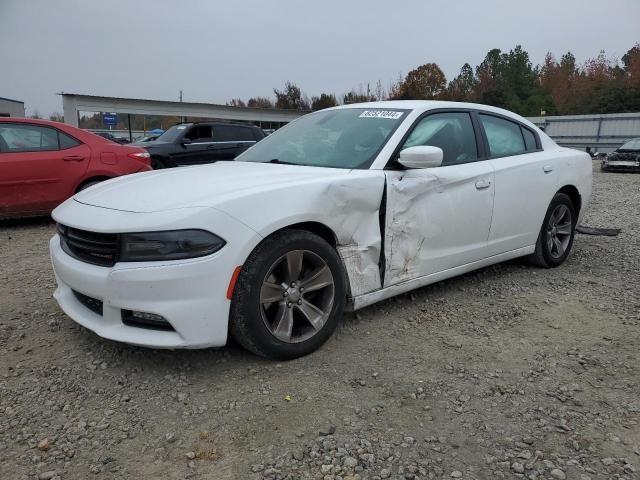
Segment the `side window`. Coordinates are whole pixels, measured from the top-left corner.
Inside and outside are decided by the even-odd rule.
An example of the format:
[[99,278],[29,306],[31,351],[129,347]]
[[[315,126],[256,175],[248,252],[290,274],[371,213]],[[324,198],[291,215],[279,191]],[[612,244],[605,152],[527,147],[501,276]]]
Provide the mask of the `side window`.
[[60,148],[61,150],[70,148],[75,147],[81,144],[81,142],[80,142],[74,138],[62,132],[58,131],[59,140]]
[[262,128],[258,127],[257,127],[252,131],[254,132],[255,140],[259,141],[260,140],[266,137],[267,134],[265,132]]
[[249,127],[239,126],[237,127],[233,127],[235,131],[235,136],[234,140],[241,141],[255,141],[253,130]]
[[525,146],[527,151],[535,151],[538,149],[535,136],[533,132],[527,128],[523,127],[521,127],[522,132],[525,142]]
[[524,138],[520,127],[517,123],[490,115],[480,114],[480,118],[486,134],[489,146],[490,156],[500,156],[520,154],[526,151]]
[[189,139],[193,142],[201,142],[212,141],[212,129],[210,125],[195,125],[186,133],[185,138]]
[[472,162],[478,159],[478,155],[475,135],[471,118],[469,113],[459,112],[445,112],[429,115],[420,121],[415,127],[403,145],[402,149],[417,146],[434,146],[443,149],[443,166]]
[[213,136],[213,141],[219,142],[232,141],[236,141],[238,140],[235,135],[235,127],[231,126],[222,125],[214,127]]
[[50,151],[59,149],[57,130],[52,128],[34,125],[22,124],[0,124],[0,151],[5,152],[21,152]]

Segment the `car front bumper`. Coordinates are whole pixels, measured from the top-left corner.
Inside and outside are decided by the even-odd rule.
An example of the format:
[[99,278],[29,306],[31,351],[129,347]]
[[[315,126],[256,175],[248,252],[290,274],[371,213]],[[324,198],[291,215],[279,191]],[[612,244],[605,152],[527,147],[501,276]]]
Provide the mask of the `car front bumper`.
[[603,170],[632,171],[640,171],[640,161],[632,160],[603,160],[601,164],[602,171]]
[[[212,209],[190,209],[191,218],[183,211],[153,214],[134,214],[85,205],[69,200],[53,212],[54,220],[63,224],[90,231],[153,231],[186,228],[204,228],[215,226],[227,243],[221,250],[209,256],[179,261],[133,262],[119,262],[111,267],[90,264],[71,256],[62,249],[59,234],[50,240],[50,253],[57,286],[54,297],[64,312],[73,320],[104,338],[125,343],[156,348],[199,348],[224,346],[227,340],[230,301],[227,297],[227,290],[234,271],[261,239],[254,231],[227,215]],[[123,311],[142,312],[162,316],[170,324],[160,328],[135,326],[123,321]]]
[[[55,235],[50,242],[50,252],[57,285],[54,297],[64,312],[73,320],[104,338],[136,345],[160,348],[198,348],[225,345],[227,338],[228,315],[230,303],[225,294],[230,275],[222,275],[216,267],[215,255],[204,260],[136,268],[116,266],[109,268],[87,264],[70,256],[61,249],[59,236]],[[143,312],[161,315],[169,323],[172,330],[163,330],[125,325],[122,318],[122,310]],[[75,292],[102,303],[102,314],[97,313],[78,298]]]

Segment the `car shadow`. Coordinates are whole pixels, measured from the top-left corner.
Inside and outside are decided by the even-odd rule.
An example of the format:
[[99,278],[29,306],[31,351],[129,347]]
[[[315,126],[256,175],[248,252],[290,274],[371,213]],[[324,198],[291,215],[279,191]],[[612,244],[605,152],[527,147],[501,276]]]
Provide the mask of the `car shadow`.
[[36,226],[46,226],[51,225],[55,223],[53,219],[49,216],[39,216],[37,217],[14,218],[8,219],[0,219],[0,229],[9,228],[24,228]]
[[[212,365],[216,365],[215,370],[220,374],[236,368],[254,369],[271,368],[280,361],[259,357],[245,350],[231,337],[226,346],[218,348],[190,349],[155,349],[130,345],[102,338],[90,331],[74,324],[69,334],[76,337],[74,342],[91,357],[100,351],[99,357],[120,359],[126,367],[155,376],[152,372],[183,372],[187,370],[196,375],[211,375]],[[375,304],[352,313],[346,311],[336,332],[336,336],[349,335],[347,329],[360,328],[367,323],[367,318],[383,310],[400,315],[405,307],[416,302],[424,302],[430,298],[448,296],[464,288],[471,282],[485,281],[489,282],[493,279],[516,273],[529,267],[519,258],[502,263],[490,266],[408,292]],[[284,363],[304,361],[304,357]]]

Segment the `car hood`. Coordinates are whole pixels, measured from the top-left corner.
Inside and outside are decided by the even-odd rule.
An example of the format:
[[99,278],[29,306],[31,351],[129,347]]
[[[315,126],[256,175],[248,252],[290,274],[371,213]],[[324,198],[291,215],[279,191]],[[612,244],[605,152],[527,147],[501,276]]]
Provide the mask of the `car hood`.
[[640,156],[640,150],[617,150],[608,155],[608,159],[625,160],[630,160],[635,159]]
[[116,210],[143,213],[156,212],[179,208],[198,207],[215,207],[230,201],[268,190],[288,188],[309,182],[314,183],[347,177],[351,171],[343,169],[232,161],[199,166],[160,170],[125,176],[107,181],[80,192],[72,198],[79,203]]

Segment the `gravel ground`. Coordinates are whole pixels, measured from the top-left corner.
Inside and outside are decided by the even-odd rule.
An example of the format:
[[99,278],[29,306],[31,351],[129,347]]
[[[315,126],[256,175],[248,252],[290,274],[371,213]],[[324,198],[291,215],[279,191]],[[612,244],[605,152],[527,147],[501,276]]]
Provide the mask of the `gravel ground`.
[[0,479],[127,479],[131,478],[262,479],[430,479],[434,478],[631,479],[640,477],[640,446],[640,175],[594,172],[594,198],[584,225],[623,228],[619,237],[578,236],[569,262],[555,270],[539,270],[513,261],[431,286],[349,315],[325,347],[308,357],[281,364],[259,359],[233,346],[218,351],[157,351],[112,343],[82,329],[60,312],[51,296],[54,286],[46,245],[55,228],[44,220],[0,224]]

